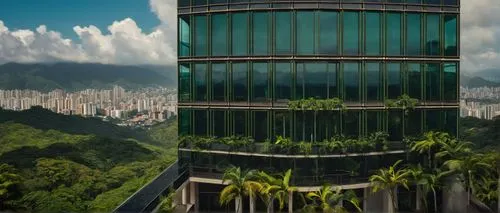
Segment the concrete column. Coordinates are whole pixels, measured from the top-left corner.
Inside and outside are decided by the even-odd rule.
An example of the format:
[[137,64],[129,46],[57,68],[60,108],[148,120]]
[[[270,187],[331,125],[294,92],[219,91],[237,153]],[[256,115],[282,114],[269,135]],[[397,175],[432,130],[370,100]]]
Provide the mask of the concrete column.
[[458,176],[451,176],[445,180],[445,186],[443,190],[443,195],[442,200],[443,198],[442,207],[443,207],[442,212],[445,213],[467,213],[468,205],[467,192],[458,178]]
[[384,211],[384,203],[385,201],[384,196],[385,198],[383,191],[381,191],[374,193],[372,192],[372,188],[365,188],[365,193],[364,197],[366,197],[363,206],[363,212],[366,213],[388,213]]
[[198,183],[192,182],[190,182],[189,185],[189,190],[190,204],[193,205],[195,213],[199,211],[198,193]]
[[187,186],[183,188],[181,192],[182,197],[181,202],[182,200],[181,204],[183,205],[187,205],[188,203],[188,186]]
[[363,196],[363,205],[362,207],[363,213],[367,213],[368,211],[368,199],[370,191],[369,189],[371,188],[364,188],[363,191],[364,189]]
[[422,210],[423,206],[422,205],[422,198],[423,194],[422,193],[421,188],[418,184],[416,187],[416,210],[418,211]]

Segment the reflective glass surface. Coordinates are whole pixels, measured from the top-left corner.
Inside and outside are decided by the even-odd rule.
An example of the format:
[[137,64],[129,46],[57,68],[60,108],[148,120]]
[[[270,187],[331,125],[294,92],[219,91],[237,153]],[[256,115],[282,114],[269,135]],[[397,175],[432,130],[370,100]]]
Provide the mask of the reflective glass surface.
[[291,64],[289,63],[276,63],[275,66],[275,100],[279,101],[280,100],[289,100],[292,98],[291,94],[293,78],[292,73]]
[[195,16],[194,21],[195,19],[194,36],[194,40],[195,56],[206,56],[208,51],[208,38],[207,21],[207,17],[204,15],[198,15],[200,16]]
[[228,16],[225,14],[215,14],[211,16],[212,23],[211,26],[211,35],[212,43],[211,41],[212,49],[212,56],[223,56],[228,55],[227,53],[228,41],[227,43],[228,37],[228,26],[227,20],[228,22]]
[[191,94],[191,72],[189,66],[189,64],[181,64],[179,67],[179,101],[183,102],[184,101],[190,101],[191,97],[190,92]]
[[190,56],[190,47],[191,49],[190,37],[191,33],[190,32],[190,18],[188,17],[180,17],[179,20],[179,56]]
[[205,110],[194,110],[194,134],[198,136],[208,136],[207,127],[208,129],[207,116],[207,111]]
[[326,99],[327,97],[327,87],[328,83],[327,68],[327,63],[307,63],[303,66],[305,67],[304,76],[305,98]]
[[268,101],[268,98],[270,98],[269,93],[269,81],[268,68],[268,64],[266,63],[253,63],[252,75],[253,89],[252,97],[252,101],[258,102],[259,101]]
[[237,56],[249,55],[248,54],[248,36],[249,32],[248,25],[248,13],[233,13],[232,16],[231,29],[232,35],[231,33],[232,43],[232,55]]
[[331,98],[339,98],[339,94],[338,77],[339,64],[337,63],[328,63],[328,97]]
[[421,46],[421,14],[415,13],[409,13],[408,15],[407,13],[406,26],[406,54],[412,56],[418,56],[422,55]]
[[207,65],[205,64],[195,64],[194,71],[195,92],[194,95],[196,101],[206,101],[208,100],[207,95]]
[[319,27],[319,36],[318,53],[320,54],[337,55],[338,53],[338,12],[321,11],[318,13]]
[[211,100],[214,101],[225,101],[225,95],[226,81],[227,75],[226,64],[212,64],[211,76],[212,82],[212,96]]
[[402,91],[401,76],[401,65],[398,63],[389,63],[386,65],[387,71],[387,89],[388,93],[387,94],[389,99],[396,99],[400,96],[401,96]]
[[253,36],[252,45],[253,43],[252,49],[253,55],[268,55],[269,53],[269,47],[268,49],[269,41],[269,13],[267,12],[257,12],[253,13],[253,26],[252,30]]
[[265,141],[268,137],[268,115],[267,111],[256,111],[254,112],[253,113],[253,122],[254,120],[253,127],[253,138],[257,141]]
[[422,78],[423,80],[421,69],[421,64],[415,63],[411,63],[407,64],[408,71],[407,69],[408,76],[408,91],[407,93],[410,97],[418,99],[422,99]]
[[426,17],[426,38],[425,42],[426,50],[426,55],[436,56],[440,54],[440,30],[439,32],[440,24],[440,16],[435,14],[427,14]]
[[291,54],[292,52],[292,13],[290,12],[276,12],[275,15],[275,35],[274,39],[275,49],[275,53],[278,55],[282,55]]
[[344,136],[351,137],[358,137],[360,134],[360,111],[350,110],[348,111],[347,111],[343,117],[343,122],[342,133],[343,131]]
[[302,55],[312,55],[314,52],[314,47],[315,47],[314,43],[315,39],[314,40],[315,24],[315,20],[314,12],[308,11],[297,12],[296,18],[296,22],[297,34],[296,33],[297,41],[297,54]]
[[387,37],[386,48],[387,54],[385,55],[393,56],[397,56],[401,55],[402,49],[401,40],[402,42],[401,29],[402,31],[401,22],[401,14],[399,13],[388,13],[386,17],[386,33]]
[[212,136],[219,137],[224,137],[225,135],[225,111],[219,110],[213,110],[215,111],[211,111],[212,115],[212,120],[211,118],[212,125],[211,125],[213,129],[212,128],[213,133]]
[[343,77],[344,83],[343,81],[344,89],[344,100],[347,101],[358,102],[360,98],[359,95],[359,64],[357,63],[344,63],[343,66]]
[[233,99],[231,100],[238,101],[247,101],[248,99],[248,72],[247,63],[233,63],[232,66],[232,89]]
[[382,33],[381,28],[382,30],[381,21],[381,13],[377,12],[366,12],[365,15],[365,19],[366,25],[365,23],[366,40],[365,51],[366,55],[381,55],[381,43]]
[[443,83],[444,89],[443,99],[447,101],[457,101],[458,97],[457,98],[458,88],[458,82],[457,78],[458,78],[457,72],[458,72],[456,63],[446,63],[442,66],[444,66],[443,71],[444,85]]
[[366,98],[367,102],[375,101],[379,101],[382,100],[383,96],[383,81],[381,69],[381,64],[379,63],[367,63],[365,64],[366,72]]
[[233,125],[232,124],[233,130],[233,135],[238,136],[246,136],[247,119],[247,115],[246,111],[232,111]]
[[359,53],[359,13],[357,12],[343,12],[343,54],[348,55],[358,55]]
[[456,56],[458,55],[457,44],[458,33],[457,28],[457,16],[455,15],[445,15],[444,18],[444,50],[445,56]]
[[426,78],[426,100],[431,101],[439,101],[440,99],[440,91],[441,86],[440,81],[441,83],[440,72],[440,64],[430,63],[429,63],[425,65],[426,69],[426,74],[425,72]]

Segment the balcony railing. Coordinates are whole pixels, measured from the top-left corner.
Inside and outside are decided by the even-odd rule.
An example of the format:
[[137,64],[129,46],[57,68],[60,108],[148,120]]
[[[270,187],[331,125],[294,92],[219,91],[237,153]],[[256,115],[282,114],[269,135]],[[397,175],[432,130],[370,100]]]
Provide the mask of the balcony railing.
[[170,189],[176,189],[180,187],[184,182],[188,180],[189,176],[188,170],[184,167],[180,167],[177,161],[166,169],[159,175],[149,183],[135,193],[112,212],[119,213],[133,213],[151,212],[159,205],[161,201],[161,197],[168,195]]

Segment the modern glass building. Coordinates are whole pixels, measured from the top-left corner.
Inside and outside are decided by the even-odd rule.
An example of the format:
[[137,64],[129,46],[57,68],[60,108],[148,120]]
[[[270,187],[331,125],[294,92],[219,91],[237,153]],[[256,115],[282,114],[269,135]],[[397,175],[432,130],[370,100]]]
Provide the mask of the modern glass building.
[[[327,182],[358,190],[360,196],[367,197],[367,179],[373,170],[386,166],[406,157],[403,138],[422,134],[427,131],[444,131],[457,135],[458,116],[460,43],[459,39],[460,13],[459,0],[178,0],[178,18],[179,136],[215,137],[246,136],[256,140],[251,148],[232,150],[226,146],[208,146],[202,149],[185,143],[179,147],[179,163],[189,169],[191,185],[193,211],[219,211],[226,208],[218,206],[216,195],[223,186],[219,184],[224,165],[233,165],[249,169],[259,169],[271,172],[281,172],[291,168],[294,172],[293,183],[305,191]],[[310,153],[277,149],[272,151],[266,150],[265,145],[274,143],[278,136],[291,139],[294,143],[304,142],[317,143],[341,135],[350,138],[362,138],[376,132],[389,133],[389,150],[376,150],[323,152],[313,147]],[[321,100],[340,98],[346,106],[346,110],[303,111],[289,110],[288,101],[308,99]],[[386,108],[385,103],[387,99],[395,99],[404,94],[419,100],[417,107],[406,115],[402,110]],[[366,198],[363,204],[365,211],[376,209],[376,201]],[[409,202],[410,209],[417,204]]]

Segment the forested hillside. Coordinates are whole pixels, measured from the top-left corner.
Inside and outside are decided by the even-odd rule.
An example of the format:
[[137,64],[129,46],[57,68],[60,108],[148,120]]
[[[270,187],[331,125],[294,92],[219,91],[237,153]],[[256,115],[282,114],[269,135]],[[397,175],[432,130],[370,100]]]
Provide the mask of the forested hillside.
[[465,118],[461,118],[460,123],[460,136],[463,140],[473,142],[476,148],[483,149],[496,149],[500,151],[500,117],[496,117],[492,120],[488,120],[471,117],[467,117]]
[[34,64],[28,64],[8,63],[0,66],[0,89],[29,89],[43,91],[47,92],[56,89],[63,89],[69,91],[84,90],[82,89],[93,88],[99,89],[110,88],[114,85],[119,85],[127,89],[132,89],[153,86],[176,87],[175,68],[171,67],[147,66],[124,66],[99,64],[77,63]]
[[[18,212],[109,212],[176,160],[175,142],[176,138],[176,124],[175,120],[154,127],[150,130],[145,130],[140,134],[148,140],[146,144],[136,136],[137,132],[121,127],[117,127],[97,120],[72,116],[65,116],[47,112],[43,112],[38,109],[34,109],[22,112],[0,111],[0,183],[0,212],[4,210],[12,210]],[[105,130],[111,131],[105,135]],[[151,132],[154,137],[148,137]],[[171,140],[160,141],[166,138]]]

